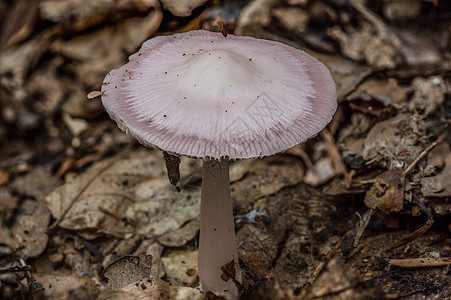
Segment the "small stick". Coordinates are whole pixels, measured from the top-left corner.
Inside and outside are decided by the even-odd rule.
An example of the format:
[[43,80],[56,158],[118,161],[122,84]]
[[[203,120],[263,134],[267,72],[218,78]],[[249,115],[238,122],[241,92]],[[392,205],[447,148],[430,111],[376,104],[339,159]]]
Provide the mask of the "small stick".
[[408,258],[406,259],[393,259],[389,260],[389,263],[396,266],[408,268],[427,267],[439,267],[444,266],[451,265],[451,259],[449,258],[435,258],[437,259],[431,258]]
[[405,177],[413,168],[420,160],[424,157],[435,147],[446,137],[446,134],[444,133],[440,135],[435,142],[434,142],[419,154],[419,156],[403,171],[402,176]]

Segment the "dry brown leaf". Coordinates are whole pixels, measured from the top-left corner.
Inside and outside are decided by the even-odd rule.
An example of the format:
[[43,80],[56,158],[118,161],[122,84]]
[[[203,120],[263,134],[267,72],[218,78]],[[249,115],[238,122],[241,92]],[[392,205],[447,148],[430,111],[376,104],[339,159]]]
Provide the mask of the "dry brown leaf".
[[272,262],[276,258],[278,246],[277,243],[271,235],[265,230],[250,224],[247,224],[237,232],[238,250],[239,256],[246,266],[253,274],[259,278],[264,278],[268,276],[268,273],[272,266]]
[[42,199],[49,193],[57,186],[57,182],[50,173],[47,168],[40,166],[36,166],[27,174],[21,177],[16,178],[11,185],[12,189],[17,191],[19,194],[37,198],[38,199]]
[[[360,29],[353,29],[348,32],[344,32],[340,27],[336,26],[330,29],[328,33],[330,37],[338,41],[343,54],[353,60],[358,61],[364,60],[375,69],[394,69],[399,63],[396,59],[396,57],[399,53],[399,45],[394,41],[378,34],[377,30],[370,23],[364,22],[363,23]],[[378,49],[378,51],[374,51],[374,49]]]
[[249,174],[240,180],[233,183],[231,187],[232,197],[241,207],[245,207],[247,212],[250,208],[250,204],[255,200],[259,198],[273,194],[280,190],[281,188],[301,182],[304,171],[299,161],[297,164],[292,161],[285,163],[269,163],[270,159],[265,160],[253,160],[248,166],[248,170]]
[[198,233],[200,224],[198,219],[193,219],[178,229],[166,234],[159,237],[158,240],[162,245],[169,247],[180,247],[184,245],[195,237]]
[[377,208],[385,214],[387,214],[401,211],[404,206],[404,178],[402,170],[389,170],[376,177],[376,181],[370,189],[366,193],[364,201],[366,206],[373,209]]
[[20,206],[14,222],[11,227],[11,234],[19,246],[23,246],[24,248],[20,250],[20,254],[25,258],[31,258],[39,255],[46,249],[48,238],[47,231],[47,227],[50,220],[50,213],[44,202],[29,200],[25,200]]
[[157,242],[153,240],[143,240],[137,249],[135,249],[134,253],[145,253],[148,255],[152,256],[152,258],[151,277],[160,278],[164,277],[164,272],[161,261],[161,258],[164,248],[162,245]]
[[170,189],[161,155],[158,151],[137,151],[125,156],[118,156],[95,164],[83,174],[67,182],[62,186],[54,190],[46,199],[53,216],[57,219],[60,227],[73,230],[87,230],[92,233],[113,235],[119,237],[126,237],[136,233],[149,238],[161,235],[176,229],[186,222],[197,217],[199,213],[200,189],[184,189],[180,194]]
[[72,275],[58,274],[33,274],[33,276],[45,289],[43,293],[47,299],[93,299],[97,295],[98,291],[96,287],[96,284],[93,279],[92,279],[87,276],[80,277]]
[[415,160],[422,151],[422,146],[418,144],[418,139],[426,128],[426,124],[417,116],[411,116],[401,113],[394,117],[377,123],[372,128],[367,135],[360,155],[365,161],[378,164],[389,169],[399,169],[404,166],[409,164]]
[[0,50],[4,49],[20,42],[24,40],[30,36],[33,31],[38,17],[39,1],[31,0],[22,0],[13,2],[14,6],[8,12],[6,20],[4,20],[2,25],[4,26],[1,31],[0,40]]
[[103,271],[103,276],[108,279],[107,284],[108,289],[113,290],[118,290],[134,282],[141,280],[146,280],[150,276],[152,264],[152,256],[151,256],[144,253],[136,255],[127,255],[120,258],[116,260],[107,266]]
[[367,101],[373,100],[377,100],[385,106],[387,106],[393,103],[400,104],[404,102],[406,98],[405,92],[398,84],[397,80],[393,78],[383,79],[376,79],[373,78],[366,80],[358,86],[356,90],[346,97],[347,100],[361,99]]
[[451,197],[451,186],[450,182],[451,174],[451,165],[447,165],[440,173],[434,176],[430,177],[425,177],[421,179],[421,191],[424,197]]
[[384,298],[381,290],[377,287],[368,287],[362,284],[363,279],[342,260],[339,258],[334,258],[327,263],[327,268],[320,275],[314,283],[312,287],[312,298],[325,299],[329,300],[334,299],[377,299]]
[[148,279],[139,281],[130,284],[119,291],[113,292],[104,292],[99,296],[99,300],[115,299],[120,300],[124,299],[135,300],[151,300],[172,299],[195,300],[201,300],[205,299],[205,294],[203,294],[196,288],[174,286],[158,278],[150,278]]
[[169,254],[161,258],[165,272],[167,281],[171,283],[176,286],[195,286],[198,280],[197,272],[198,260],[198,251],[196,250],[192,251],[188,250],[174,250],[167,253]]
[[426,79],[420,78],[415,78],[412,83],[414,90],[414,94],[410,103],[409,102],[409,107],[412,111],[416,110],[423,113],[428,116],[435,112],[438,108],[442,107],[445,98],[444,94],[448,91],[446,84],[441,77],[435,76]]

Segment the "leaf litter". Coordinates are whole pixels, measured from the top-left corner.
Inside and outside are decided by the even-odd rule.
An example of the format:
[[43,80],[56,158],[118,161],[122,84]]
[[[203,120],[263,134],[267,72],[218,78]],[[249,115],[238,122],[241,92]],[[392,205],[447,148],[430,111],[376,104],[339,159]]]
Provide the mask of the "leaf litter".
[[102,5],[85,0],[39,1],[20,19],[14,19],[30,1],[0,4],[0,23],[7,24],[1,32],[0,73],[0,190],[0,239],[1,297],[14,299],[24,294],[55,299],[87,298],[111,299],[206,298],[198,289],[196,257],[198,239],[200,187],[200,161],[181,158],[179,192],[169,183],[162,153],[139,149],[106,117],[98,99],[86,100],[87,93],[98,88],[106,72],[119,66],[149,37],[181,30],[200,29],[218,30],[215,25],[220,18],[227,21],[231,33],[250,35],[284,42],[313,54],[329,67],[337,84],[338,112],[326,130],[308,142],[266,159],[237,161],[231,164],[231,179],[240,261],[246,274],[245,297],[249,299],[312,299],[449,298],[449,217],[451,212],[449,184],[450,162],[449,124],[450,120],[449,46],[451,34],[446,12],[451,7],[444,1],[385,1],[376,5],[360,1],[251,1],[223,2],[187,1],[175,9],[169,1],[103,1]]

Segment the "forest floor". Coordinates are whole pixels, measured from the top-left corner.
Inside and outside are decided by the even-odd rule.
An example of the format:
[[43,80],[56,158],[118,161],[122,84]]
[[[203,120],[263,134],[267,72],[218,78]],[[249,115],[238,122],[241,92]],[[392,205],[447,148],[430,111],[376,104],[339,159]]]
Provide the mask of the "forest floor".
[[87,99],[88,92],[99,90],[105,75],[126,62],[129,55],[137,51],[144,41],[154,36],[197,29],[218,31],[217,22],[220,18],[229,24],[231,33],[279,41],[303,50],[316,57],[330,69],[337,86],[338,109],[332,122],[312,140],[269,158],[233,161],[230,168],[239,257],[246,279],[243,285],[243,299],[451,299],[451,134],[451,5],[448,1],[430,0],[368,1],[371,5],[362,0],[318,0],[192,1],[148,0],[97,1],[75,0],[20,0],[0,2],[0,194],[0,299],[199,299],[207,297],[198,289],[197,262],[201,176],[201,161],[182,157],[180,194],[169,183],[161,151],[147,149],[125,135],[106,114],[99,98]]

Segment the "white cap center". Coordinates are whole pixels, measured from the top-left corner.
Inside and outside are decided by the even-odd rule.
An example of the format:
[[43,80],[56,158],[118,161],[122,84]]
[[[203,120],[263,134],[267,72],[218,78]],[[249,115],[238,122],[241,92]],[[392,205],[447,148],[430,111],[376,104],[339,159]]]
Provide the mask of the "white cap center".
[[226,90],[231,88],[235,89],[250,83],[256,78],[256,67],[251,58],[246,58],[232,50],[221,50],[218,49],[201,52],[193,57],[188,63],[190,68],[185,68],[187,74],[187,78],[191,83],[193,87],[203,88],[207,92],[211,92],[211,95],[226,94]]

